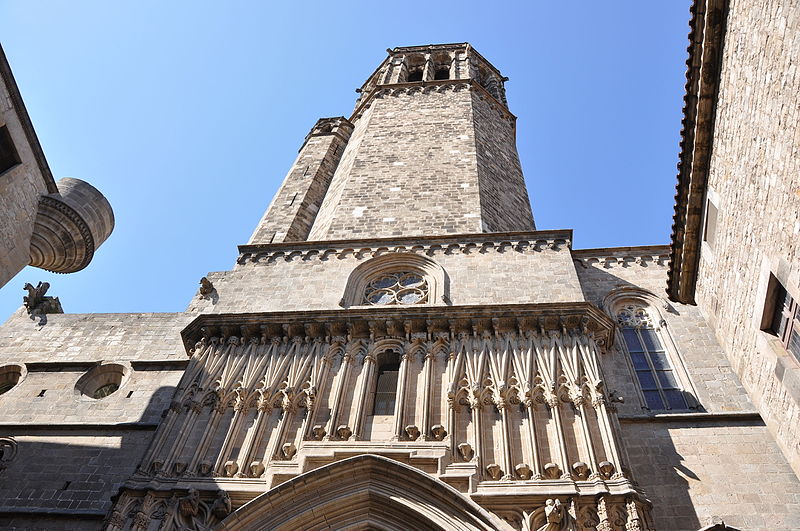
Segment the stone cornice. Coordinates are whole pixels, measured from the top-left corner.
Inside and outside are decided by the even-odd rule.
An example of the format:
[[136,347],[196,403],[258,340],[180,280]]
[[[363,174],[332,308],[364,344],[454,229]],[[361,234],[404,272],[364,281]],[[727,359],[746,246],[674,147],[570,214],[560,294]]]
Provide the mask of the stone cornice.
[[367,95],[359,104],[350,117],[349,122],[355,122],[372,103],[374,99],[392,95],[422,93],[433,90],[444,90],[451,89],[456,90],[466,88],[477,90],[482,98],[488,101],[506,118],[514,122],[517,118],[504,104],[499,101],[480,84],[476,80],[469,78],[457,79],[435,80],[386,84],[379,84],[372,90]]
[[669,254],[670,248],[666,246],[640,246],[636,247],[622,247],[572,250],[573,260],[585,268],[592,265],[610,268],[617,266],[626,267],[637,266],[646,267],[651,264],[662,266],[666,266],[670,258]]
[[273,337],[284,338],[300,337],[310,340],[340,336],[346,338],[375,338],[395,337],[408,339],[412,334],[422,333],[429,337],[451,338],[459,333],[478,334],[527,333],[542,334],[557,333],[578,333],[591,335],[600,347],[612,344],[614,324],[604,312],[587,302],[511,305],[486,305],[441,307],[419,306],[312,311],[221,314],[203,314],[194,319],[181,333],[186,348],[190,355],[196,343],[202,339],[219,338],[260,338],[263,342]]
[[572,230],[556,230],[550,231],[488,233],[380,238],[354,240],[337,240],[286,242],[274,244],[251,244],[238,246],[239,256],[237,263],[242,264],[249,262],[274,261],[281,258],[287,261],[316,259],[325,260],[331,257],[342,258],[351,254],[357,257],[372,257],[391,252],[407,252],[428,255],[481,252],[504,252],[508,251],[533,253],[548,250],[558,251],[571,248],[572,238]]
[[12,105],[21,125],[31,149],[42,177],[45,183],[48,193],[57,193],[58,189],[31,121],[21,96],[9,64],[3,50],[0,45],[0,75],[5,85],[10,97]]
[[695,0],[691,9],[691,15],[686,79],[678,171],[672,232],[671,259],[667,282],[667,292],[670,299],[676,302],[694,303],[695,287],[700,254],[705,197],[713,143],[714,127],[721,69],[728,4],[728,0]]

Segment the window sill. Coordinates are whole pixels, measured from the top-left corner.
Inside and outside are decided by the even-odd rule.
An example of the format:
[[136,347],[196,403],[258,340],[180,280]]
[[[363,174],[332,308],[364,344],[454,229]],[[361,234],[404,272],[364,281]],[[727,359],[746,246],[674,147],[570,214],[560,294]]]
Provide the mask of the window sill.
[[623,423],[650,422],[700,421],[713,420],[757,420],[763,423],[760,414],[756,411],[740,411],[738,412],[694,412],[672,413],[657,413],[637,415],[619,416],[619,421]]

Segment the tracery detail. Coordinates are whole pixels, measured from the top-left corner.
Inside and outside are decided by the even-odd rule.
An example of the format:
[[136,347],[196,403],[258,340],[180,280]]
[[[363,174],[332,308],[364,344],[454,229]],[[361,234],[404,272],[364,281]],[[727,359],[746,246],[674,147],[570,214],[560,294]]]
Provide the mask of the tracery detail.
[[645,308],[639,305],[630,304],[626,304],[618,311],[617,316],[618,323],[623,327],[628,328],[653,328],[653,322],[649,314]]
[[401,271],[382,274],[368,283],[364,291],[364,303],[369,305],[420,304],[428,302],[429,288],[426,279],[416,272]]

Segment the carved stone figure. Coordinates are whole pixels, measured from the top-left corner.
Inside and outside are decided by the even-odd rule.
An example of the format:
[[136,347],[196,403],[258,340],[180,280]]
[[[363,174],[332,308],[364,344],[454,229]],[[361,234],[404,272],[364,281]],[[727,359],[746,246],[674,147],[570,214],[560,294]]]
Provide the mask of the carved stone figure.
[[465,442],[466,443],[460,443],[457,448],[461,456],[464,461],[470,461],[474,454],[474,452],[470,444]]
[[196,516],[198,513],[200,502],[200,496],[198,491],[192,488],[188,491],[187,495],[179,499],[178,505],[180,513],[184,516],[188,517],[191,516]]
[[546,523],[537,529],[537,531],[578,531],[574,519],[565,506],[561,503],[559,499],[547,499],[545,506],[545,515]]
[[23,289],[27,291],[28,295],[23,297],[23,302],[28,314],[33,319],[39,318],[42,325],[46,322],[45,314],[58,314],[63,313],[59,298],[45,295],[51,285],[46,282],[39,282],[36,287],[29,283],[25,283]]
[[221,520],[230,514],[232,508],[230,496],[226,490],[218,490],[217,497],[212,505],[211,510],[212,514],[217,518]]
[[200,279],[200,285],[199,292],[202,296],[206,296],[211,294],[215,289],[212,282],[210,281],[205,276]]

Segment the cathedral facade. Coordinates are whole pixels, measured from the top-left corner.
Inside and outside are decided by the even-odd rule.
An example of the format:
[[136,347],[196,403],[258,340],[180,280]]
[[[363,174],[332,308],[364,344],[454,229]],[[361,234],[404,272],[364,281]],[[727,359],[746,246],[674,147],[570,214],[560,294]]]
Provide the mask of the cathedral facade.
[[[800,525],[794,386],[800,354],[793,354],[797,260],[792,236],[763,258],[751,299],[741,302],[720,294],[730,281],[712,260],[731,266],[746,255],[730,239],[752,213],[739,210],[735,172],[726,170],[726,139],[745,136],[729,113],[743,114],[735,65],[753,66],[748,20],[760,19],[763,32],[798,23],[779,3],[701,0],[694,4],[681,161],[673,245],[574,250],[571,230],[536,230],[515,144],[515,117],[508,108],[503,74],[467,43],[393,48],[365,81],[351,116],[319,119],[303,141],[297,159],[231,270],[207,274],[185,312],[165,314],[66,314],[30,303],[0,327],[0,526],[13,529],[196,530],[304,529],[599,530],[797,529]],[[783,210],[798,214],[797,179],[774,165]],[[745,303],[756,307],[738,328],[726,320]],[[773,51],[774,62],[791,55],[798,32]],[[774,353],[765,362],[742,336]],[[774,134],[797,125],[783,120]]]

